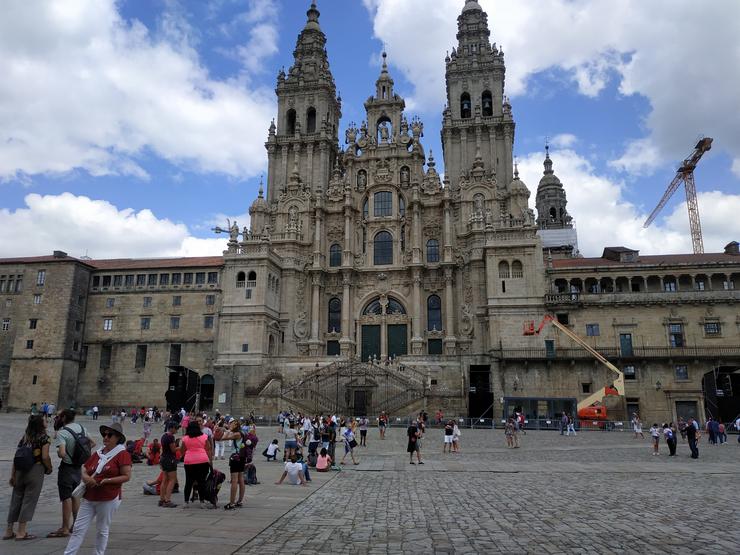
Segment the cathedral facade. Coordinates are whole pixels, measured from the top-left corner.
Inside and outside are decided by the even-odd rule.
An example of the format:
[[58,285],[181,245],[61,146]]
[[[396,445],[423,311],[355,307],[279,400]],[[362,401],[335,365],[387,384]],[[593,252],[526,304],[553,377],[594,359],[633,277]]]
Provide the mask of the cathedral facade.
[[[277,76],[278,112],[267,136],[268,177],[250,208],[250,228],[231,227],[223,257],[167,260],[77,260],[60,253],[52,257],[0,260],[0,294],[9,296],[2,315],[5,336],[0,336],[0,372],[5,375],[3,401],[14,409],[45,400],[102,406],[161,405],[164,392],[180,388],[183,371],[195,373],[198,384],[183,401],[220,412],[270,414],[289,405],[303,411],[403,415],[441,408],[446,414],[497,419],[518,407],[532,419],[551,419],[563,411],[574,412],[577,401],[614,380],[609,371],[555,329],[544,329],[539,336],[524,336],[523,325],[551,313],[625,370],[627,396],[604,401],[615,419],[636,410],[656,419],[675,420],[678,415],[705,415],[733,396],[740,366],[740,316],[735,288],[740,269],[736,242],[718,254],[648,257],[626,248],[606,248],[601,258],[581,258],[564,190],[547,151],[532,211],[529,188],[520,180],[513,157],[515,122],[504,88],[504,52],[491,42],[487,16],[476,0],[468,0],[458,18],[457,44],[445,60],[447,98],[441,135],[444,176],[439,175],[433,154],[423,146],[423,122],[405,113],[405,101],[396,93],[385,56],[362,122],[340,130],[341,107],[316,6],[312,4],[294,50],[294,65]],[[42,325],[53,317],[67,323],[59,329]],[[62,294],[47,295],[50,287],[61,287]],[[12,292],[5,285],[13,277]]]

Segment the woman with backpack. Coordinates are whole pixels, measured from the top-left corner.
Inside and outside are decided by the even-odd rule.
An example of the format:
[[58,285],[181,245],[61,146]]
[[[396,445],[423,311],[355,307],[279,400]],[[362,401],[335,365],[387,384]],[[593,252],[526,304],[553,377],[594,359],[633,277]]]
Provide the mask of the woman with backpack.
[[[44,416],[40,415],[30,416],[25,432],[18,445],[11,469],[11,476],[9,483],[13,489],[8,513],[7,528],[2,540],[9,540],[14,538],[18,541],[36,539],[34,535],[28,534],[26,527],[28,522],[32,520],[43,484],[44,476],[52,473],[52,464],[49,455],[50,439],[46,432]],[[13,526],[18,521],[18,530],[15,534]]]
[[[232,454],[229,460],[230,480],[230,501],[224,507],[225,510],[231,510],[237,508],[242,507],[245,490],[245,485],[244,474],[248,456],[247,450],[251,451],[251,441],[250,446],[246,446],[245,435],[239,430],[240,439],[236,440],[239,447],[238,451]],[[237,488],[239,496],[237,501]],[[252,456],[249,456],[250,461]]]

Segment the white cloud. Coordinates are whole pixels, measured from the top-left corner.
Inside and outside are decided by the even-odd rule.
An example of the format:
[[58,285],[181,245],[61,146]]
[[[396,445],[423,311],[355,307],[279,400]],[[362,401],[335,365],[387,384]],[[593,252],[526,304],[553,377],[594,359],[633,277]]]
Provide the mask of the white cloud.
[[735,158],[732,163],[731,170],[735,176],[736,175],[739,179],[740,177],[740,158]]
[[28,194],[25,198],[26,207],[15,210],[0,209],[0,228],[13,231],[0,236],[0,257],[45,255],[55,250],[62,250],[74,256],[88,255],[93,258],[180,256],[220,255],[226,247],[226,238],[204,239],[193,237],[184,224],[158,218],[149,210],[120,209],[108,202],[68,193],[57,195]]
[[[638,207],[624,199],[624,184],[607,176],[598,174],[588,160],[573,150],[564,149],[552,152],[555,173],[564,185],[568,200],[568,212],[575,219],[581,253],[585,256],[600,256],[604,247],[621,245],[641,250],[644,254],[669,253],[691,253],[692,248],[686,203],[681,203],[656,221],[647,230],[642,227],[652,207]],[[724,245],[740,236],[740,221],[736,216],[740,211],[740,196],[713,191],[700,194],[698,199],[700,210],[706,252],[722,252]],[[543,169],[543,156],[540,151],[523,156],[519,162],[520,175],[532,192],[532,205]]]
[[556,148],[569,148],[577,143],[577,138],[574,134],[568,133],[562,133],[555,136],[549,139],[549,144]]
[[[599,94],[610,79],[616,79],[623,95],[639,94],[649,99],[651,110],[645,121],[646,134],[625,145],[626,151],[615,163],[615,167],[628,171],[646,172],[667,160],[681,159],[699,133],[715,137],[715,148],[727,150],[734,159],[740,157],[740,111],[736,108],[740,93],[740,19],[736,0],[717,0],[713,2],[678,0],[605,2],[598,0],[479,0],[488,14],[492,40],[505,47],[507,63],[506,85],[508,95],[525,95],[531,75],[553,68],[565,69],[582,95],[593,96]],[[445,102],[444,63],[445,51],[456,45],[456,20],[461,11],[462,1],[430,2],[426,0],[364,0],[373,20],[375,35],[387,44],[390,62],[402,71],[415,87],[413,101],[420,110],[436,110]],[[649,142],[652,152],[646,157],[643,147]]]
[[[252,177],[264,170],[264,138],[274,110],[274,94],[267,88],[249,88],[246,79],[214,80],[199,59],[188,32],[175,16],[163,21],[160,36],[154,36],[140,23],[122,21],[115,0],[69,0],[64,2],[11,0],[3,3],[3,16],[0,20],[0,158],[0,180],[38,174],[57,174],[80,168],[94,175],[119,174],[146,177],[146,171],[138,164],[139,155],[150,152],[177,165],[200,172],[217,172],[238,178]],[[270,48],[256,53],[258,57],[270,54]],[[263,28],[258,36],[267,36]]]

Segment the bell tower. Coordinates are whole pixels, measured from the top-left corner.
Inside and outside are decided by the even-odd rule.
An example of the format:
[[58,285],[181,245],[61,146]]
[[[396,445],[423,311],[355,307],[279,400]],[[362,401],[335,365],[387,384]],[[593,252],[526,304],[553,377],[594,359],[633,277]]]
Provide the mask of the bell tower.
[[337,152],[339,121],[341,117],[341,99],[337,95],[334,79],[330,70],[326,47],[326,37],[319,24],[320,13],[313,1],[308,11],[306,25],[299,35],[293,55],[295,60],[288,72],[280,70],[277,80],[278,114],[277,125],[273,120],[266,145],[268,152],[267,202],[275,202],[280,191],[289,181],[296,168],[301,179],[315,194],[323,190],[330,178]]
[[446,58],[446,76],[447,104],[443,116],[442,139],[446,174],[454,187],[460,178],[472,169],[477,157],[483,160],[485,173],[495,175],[499,184],[510,184],[513,178],[513,146],[515,125],[511,113],[511,107],[504,95],[505,64],[503,50],[490,43],[490,33],[487,14],[483,11],[477,0],[467,0],[458,21],[458,44]]

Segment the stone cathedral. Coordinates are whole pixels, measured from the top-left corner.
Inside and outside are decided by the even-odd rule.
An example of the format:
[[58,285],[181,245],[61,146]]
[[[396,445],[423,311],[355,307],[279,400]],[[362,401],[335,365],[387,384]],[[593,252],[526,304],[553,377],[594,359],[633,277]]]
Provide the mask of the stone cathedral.
[[[624,371],[627,395],[604,400],[612,420],[636,411],[655,421],[735,410],[740,399],[740,316],[735,288],[740,269],[737,241],[729,243],[722,254],[645,256],[626,247],[607,247],[599,258],[581,258],[564,189],[548,151],[531,210],[529,189],[519,178],[514,158],[515,122],[505,91],[505,53],[491,41],[487,15],[476,0],[467,0],[458,18],[457,42],[445,59],[447,100],[440,130],[445,173],[439,174],[433,153],[424,146],[423,121],[406,113],[404,100],[395,90],[384,52],[382,67],[365,105],[365,120],[340,128],[342,103],[330,67],[316,4],[311,4],[295,47],[293,66],[277,75],[278,112],[267,134],[268,175],[250,209],[250,228],[231,226],[224,256],[202,258],[101,260],[75,259],[58,250],[51,256],[0,260],[0,319],[0,393],[5,407],[22,408],[43,400],[109,407],[166,403],[233,413],[272,414],[288,406],[305,412],[402,416],[441,408],[445,414],[499,419],[516,408],[537,421],[552,419],[613,380],[609,370],[553,327],[536,336],[523,336],[523,325],[551,313]],[[63,326],[46,326],[45,321],[68,322]]]

